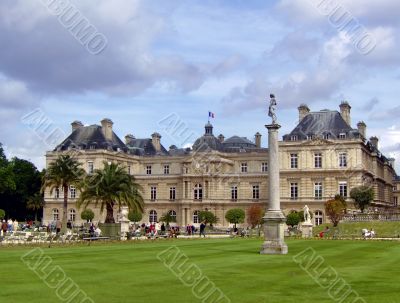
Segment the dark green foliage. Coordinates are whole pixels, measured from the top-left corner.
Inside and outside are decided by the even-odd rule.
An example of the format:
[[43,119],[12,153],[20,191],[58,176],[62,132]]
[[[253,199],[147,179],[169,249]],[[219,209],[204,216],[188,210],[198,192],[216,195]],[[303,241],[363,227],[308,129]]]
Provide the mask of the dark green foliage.
[[94,212],[90,209],[86,208],[88,209],[83,210],[81,214],[81,219],[86,220],[88,222],[93,220],[95,215],[94,216]]
[[135,223],[141,221],[142,219],[142,213],[138,211],[130,211],[128,214],[128,219],[133,222]]
[[130,210],[143,212],[143,198],[140,192],[141,188],[134,180],[133,176],[129,175],[124,167],[115,162],[110,164],[104,160],[103,165],[103,169],[99,169],[94,171],[93,175],[87,176],[84,181],[81,194],[78,200],[78,206],[82,206],[86,207],[90,204],[97,206],[100,204],[100,209],[101,213],[106,207],[106,216],[105,223],[115,223],[113,212],[114,205],[120,206],[128,206]]
[[63,192],[63,206],[62,225],[62,229],[64,233],[66,230],[67,217],[68,201],[68,192],[71,185],[78,187],[80,184],[86,172],[81,168],[81,164],[75,159],[68,155],[60,155],[55,161],[50,163],[46,172],[43,178],[42,191],[43,192],[47,189],[49,189],[51,194],[56,188],[61,188]]
[[243,223],[245,218],[245,213],[243,209],[236,208],[234,209],[230,209],[225,215],[226,220],[230,223],[234,224],[234,225],[236,229],[236,224],[241,223]]
[[299,212],[296,212],[294,211],[290,213],[286,216],[286,223],[288,226],[292,226],[292,227],[297,225],[301,222],[301,216]]
[[209,211],[200,211],[198,215],[199,217],[200,222],[204,221],[207,224],[214,224],[218,222],[218,218],[215,215],[215,214]]
[[170,212],[164,214],[160,217],[159,221],[162,222],[166,223],[167,225],[172,222],[176,222],[176,218],[172,216]]
[[359,186],[352,189],[350,193],[350,197],[354,200],[354,204],[356,208],[360,209],[363,214],[365,208],[373,201],[374,197],[374,191],[372,187],[362,185],[364,186]]

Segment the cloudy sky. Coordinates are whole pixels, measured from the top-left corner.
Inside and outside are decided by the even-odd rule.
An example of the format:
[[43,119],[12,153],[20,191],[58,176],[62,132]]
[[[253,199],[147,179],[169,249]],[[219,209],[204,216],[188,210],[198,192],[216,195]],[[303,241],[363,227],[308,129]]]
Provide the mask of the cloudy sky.
[[[192,1],[130,0],[63,0],[65,7],[56,7],[62,0],[3,0],[0,4],[0,115],[1,119],[0,140],[8,155],[30,159],[40,168],[44,167],[44,154],[56,145],[45,136],[55,130],[66,136],[70,133],[70,122],[79,120],[86,124],[95,124],[105,117],[113,119],[115,132],[122,138],[129,133],[139,137],[148,137],[155,131],[161,132],[164,146],[186,144],[178,135],[166,132],[162,127],[166,117],[178,117],[193,138],[202,134],[209,110],[215,113],[213,121],[215,135],[223,133],[226,137],[236,134],[250,138],[258,131],[263,133],[263,145],[267,145],[264,125],[270,120],[266,117],[268,93],[275,92],[278,102],[278,119],[282,126],[281,135],[288,132],[296,125],[298,104],[305,103],[313,110],[336,109],[343,99],[351,103],[353,127],[360,119],[366,122],[368,136],[377,135],[380,139],[380,147],[385,154],[396,157],[398,169],[400,161],[400,101],[400,67],[400,2],[396,0],[337,0],[327,7],[323,0],[283,0],[277,1],[213,0]],[[89,22],[106,44],[105,49],[96,54],[73,33],[73,24],[84,20]],[[25,121],[38,113],[46,119],[47,126],[39,130]],[[357,25],[362,32],[349,32],[350,25]],[[70,20],[66,13],[70,8]]]

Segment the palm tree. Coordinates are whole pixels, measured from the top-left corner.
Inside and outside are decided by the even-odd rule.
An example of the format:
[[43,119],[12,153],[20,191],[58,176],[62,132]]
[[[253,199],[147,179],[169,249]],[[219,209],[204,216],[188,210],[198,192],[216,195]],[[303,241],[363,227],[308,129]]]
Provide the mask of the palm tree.
[[85,208],[92,203],[96,206],[100,203],[100,209],[101,213],[106,207],[106,216],[105,223],[115,223],[113,212],[113,207],[117,204],[119,208],[122,206],[128,206],[131,211],[136,211],[143,212],[143,198],[140,193],[141,187],[134,180],[133,176],[127,173],[126,169],[118,164],[114,163],[109,164],[105,160],[103,170],[95,170],[93,176],[88,176],[85,180],[78,202],[78,207],[83,205]]
[[68,155],[60,155],[54,162],[50,163],[47,169],[43,178],[43,182],[41,191],[44,192],[48,187],[50,190],[50,194],[52,194],[53,190],[57,189],[61,187],[63,191],[63,206],[62,227],[62,231],[65,232],[66,230],[67,217],[68,201],[68,190],[71,185],[79,187],[80,184],[86,172],[80,167],[81,165],[79,162]]
[[27,200],[26,208],[35,212],[35,222],[37,222],[37,212],[44,207],[44,199],[42,194],[38,193],[36,193]]

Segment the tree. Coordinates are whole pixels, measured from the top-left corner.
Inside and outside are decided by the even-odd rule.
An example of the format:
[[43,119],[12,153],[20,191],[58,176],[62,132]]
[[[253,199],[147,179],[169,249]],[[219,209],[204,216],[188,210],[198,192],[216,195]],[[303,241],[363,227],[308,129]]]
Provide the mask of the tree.
[[14,181],[12,167],[10,166],[8,161],[5,155],[4,150],[1,143],[0,144],[0,194],[5,192],[8,190],[15,190],[16,185]]
[[243,209],[236,208],[234,209],[230,209],[225,215],[226,220],[230,223],[234,224],[235,229],[236,228],[236,224],[245,222],[244,221],[245,215],[245,213]]
[[256,205],[252,205],[247,211],[247,223],[253,228],[257,227],[263,224],[263,218],[265,211],[263,207],[261,205],[255,204]]
[[4,210],[2,209],[0,209],[0,220],[4,219],[5,218],[5,214],[6,214]]
[[[286,218],[286,223],[287,225],[292,227],[299,224],[301,221],[302,223],[300,213],[296,212],[297,211],[293,211],[289,213]],[[304,221],[304,218],[303,219]]]
[[365,208],[369,205],[374,198],[374,192],[373,188],[368,186],[363,185],[353,188],[350,193],[350,197],[354,200],[354,203],[355,207],[360,209],[363,214]]
[[34,211],[35,215],[35,223],[37,220],[37,214],[39,210],[43,208],[44,204],[44,198],[42,194],[38,193],[37,193],[29,198],[28,197],[27,203],[26,205],[27,209]]
[[63,191],[63,206],[62,227],[62,231],[65,232],[66,230],[67,217],[68,201],[68,192],[70,185],[74,186],[79,187],[80,184],[85,174],[84,170],[81,168],[81,164],[79,162],[68,155],[60,155],[54,162],[50,163],[46,172],[43,179],[42,192],[49,188],[51,193],[56,189],[61,187]]
[[93,220],[95,215],[94,216],[94,212],[91,209],[87,208],[88,209],[83,210],[81,214],[81,219],[86,220],[86,222],[92,221]]
[[134,210],[128,213],[128,219],[133,222],[135,223],[141,221],[142,219],[142,213],[138,211]]
[[143,198],[140,192],[141,188],[135,181],[132,175],[128,174],[124,167],[117,163],[110,163],[103,161],[104,167],[100,171],[99,169],[95,170],[92,176],[87,176],[85,179],[80,196],[77,202],[78,207],[83,205],[85,208],[92,203],[96,206],[100,204],[100,209],[101,213],[106,207],[106,216],[105,223],[116,223],[113,214],[113,209],[116,204],[119,208],[122,206],[128,206],[131,211],[133,210],[143,212]]
[[325,204],[325,212],[326,214],[330,219],[334,226],[335,227],[338,225],[346,209],[346,202],[342,196],[338,195],[336,195],[334,199],[326,201]]
[[218,222],[218,219],[215,214],[210,211],[200,211],[198,214],[198,215],[200,222],[205,221],[206,225],[208,222],[210,225],[214,224]]
[[169,212],[168,212],[164,214],[159,218],[161,219],[158,219],[162,222],[166,223],[166,225],[169,225],[169,223],[174,222],[176,222],[176,218]]

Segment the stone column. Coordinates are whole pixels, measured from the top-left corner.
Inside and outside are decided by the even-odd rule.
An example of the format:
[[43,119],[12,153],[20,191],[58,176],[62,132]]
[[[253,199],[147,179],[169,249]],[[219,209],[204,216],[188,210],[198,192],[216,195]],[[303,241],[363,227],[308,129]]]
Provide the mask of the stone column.
[[280,191],[279,154],[278,135],[278,131],[281,126],[276,124],[265,125],[268,130],[268,152],[269,156],[268,160],[269,172],[268,182],[269,188],[269,202],[267,210],[263,218],[264,222],[264,235],[265,239],[261,249],[260,254],[287,254],[288,248],[284,241],[284,226],[286,219],[280,207]]

